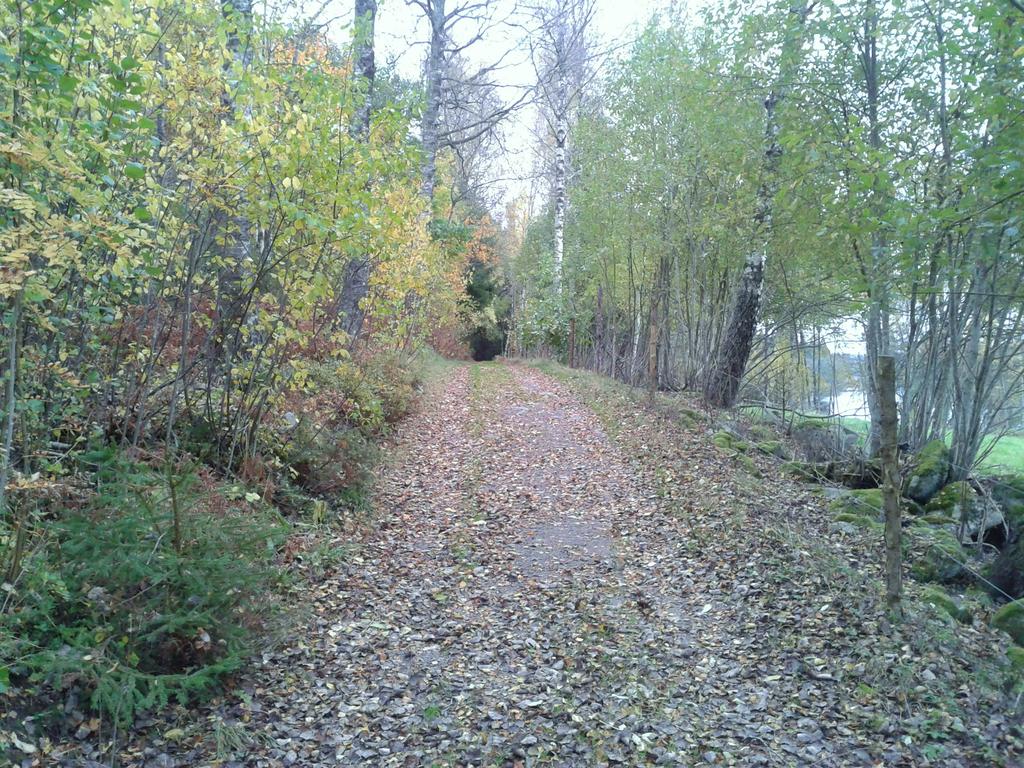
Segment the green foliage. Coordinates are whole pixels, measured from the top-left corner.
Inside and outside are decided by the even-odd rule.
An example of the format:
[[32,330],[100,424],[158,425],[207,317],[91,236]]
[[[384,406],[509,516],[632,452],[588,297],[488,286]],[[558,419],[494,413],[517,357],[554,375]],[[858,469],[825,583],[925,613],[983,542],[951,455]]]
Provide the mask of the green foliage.
[[502,294],[502,288],[491,264],[477,260],[470,261],[466,290],[467,296],[464,311],[464,317],[467,328],[467,337],[474,360],[489,360],[502,353],[504,349],[509,302]]
[[[304,363],[343,358],[352,342],[339,328],[338,308],[349,265],[355,259],[372,261],[372,289],[362,303],[374,338],[369,351],[413,351],[438,323],[455,322],[463,248],[453,254],[428,239],[415,174],[420,162],[402,103],[377,105],[368,139],[346,130],[365,89],[341,64],[347,52],[257,14],[224,16],[218,4],[195,0],[158,0],[145,6],[100,0],[70,3],[43,0],[0,9],[0,176],[0,248],[5,254],[0,290],[5,312],[4,347],[13,333],[18,338],[15,456],[39,455],[52,438],[77,446],[98,428],[123,446],[158,442],[171,433],[207,462],[232,472],[253,456],[265,415],[280,412]],[[238,56],[233,39],[259,38],[251,57]],[[384,409],[400,409],[401,392]]]
[[[420,377],[415,364],[407,363],[399,354],[377,354],[360,365],[347,360],[304,366],[301,390],[296,393],[294,410],[286,412],[273,422],[273,430],[264,431],[264,452],[275,457],[275,465],[280,468],[279,487],[274,499],[285,509],[298,511],[309,506],[312,497],[322,497],[347,507],[361,509],[366,506],[373,468],[379,459],[379,449],[375,441],[414,406]],[[301,492],[297,495],[292,492],[296,486]]]
[[212,690],[223,675],[240,667],[254,630],[270,617],[274,583],[280,578],[272,563],[284,530],[267,510],[242,500],[229,502],[220,488],[187,466],[159,471],[130,460],[109,447],[87,454],[82,460],[95,464],[95,496],[83,510],[69,510],[52,525],[47,548],[26,567],[14,605],[0,617],[5,637],[0,652],[20,685],[77,686],[88,690],[93,707],[120,722],[130,721],[138,712],[165,704],[172,698],[183,703]]

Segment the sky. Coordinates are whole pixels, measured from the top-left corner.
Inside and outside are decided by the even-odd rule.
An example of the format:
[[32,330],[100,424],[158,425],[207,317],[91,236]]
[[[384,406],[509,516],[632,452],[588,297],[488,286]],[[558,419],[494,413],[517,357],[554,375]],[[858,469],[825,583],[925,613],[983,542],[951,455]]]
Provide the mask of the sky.
[[[375,43],[378,66],[393,64],[404,78],[419,79],[427,49],[427,24],[420,9],[406,4],[405,0],[379,0]],[[498,199],[502,202],[510,200],[522,193],[543,192],[543,186],[532,182],[536,144],[534,129],[537,123],[537,111],[529,107],[516,112],[502,127],[505,152],[493,172]],[[535,83],[535,74],[524,43],[526,31],[514,25],[498,23],[483,38],[465,52],[470,62],[477,66],[489,65],[505,54],[500,80],[508,85],[504,98],[511,100]],[[594,23],[595,46],[600,50],[616,49],[620,55],[628,52],[630,40],[634,39],[655,12],[668,9],[674,0],[596,0],[597,5]],[[299,14],[324,7],[320,19],[329,20],[329,36],[339,42],[347,40],[353,15],[353,0],[300,0],[295,11]],[[493,15],[496,20],[515,19],[516,0],[493,0]],[[679,0],[674,4],[689,8],[697,7],[702,0]],[[449,10],[467,0],[448,0]],[[460,31],[469,35],[473,30],[468,26]]]

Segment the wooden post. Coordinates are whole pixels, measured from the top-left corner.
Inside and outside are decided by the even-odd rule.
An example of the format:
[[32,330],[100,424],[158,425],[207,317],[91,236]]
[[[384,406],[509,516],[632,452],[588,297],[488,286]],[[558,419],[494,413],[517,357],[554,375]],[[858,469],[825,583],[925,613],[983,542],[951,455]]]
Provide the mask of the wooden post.
[[900,505],[900,482],[898,460],[897,419],[897,406],[895,394],[895,359],[891,356],[879,356],[876,371],[876,390],[878,394],[880,410],[880,455],[882,466],[882,494],[885,517],[885,555],[886,603],[894,618],[902,618],[901,594],[902,589],[901,534]]

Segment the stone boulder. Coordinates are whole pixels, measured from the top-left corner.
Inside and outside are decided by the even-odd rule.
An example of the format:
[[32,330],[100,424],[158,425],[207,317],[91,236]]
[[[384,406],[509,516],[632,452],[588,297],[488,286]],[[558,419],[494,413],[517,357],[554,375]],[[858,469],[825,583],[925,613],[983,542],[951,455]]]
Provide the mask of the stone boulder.
[[922,600],[961,623],[970,624],[972,620],[972,614],[969,608],[963,605],[941,587],[929,585],[922,592]]
[[923,582],[948,583],[955,582],[964,576],[965,571],[961,564],[966,557],[963,548],[955,536],[946,530],[925,525],[915,525],[903,531],[909,543],[910,557],[910,573],[917,580]]
[[1008,535],[1001,551],[988,570],[988,579],[995,586],[989,590],[997,597],[1008,595],[1015,599],[1024,598],[1024,475],[1012,474],[996,477],[982,483],[988,487],[993,501],[998,505],[1005,519]]
[[949,449],[942,440],[935,440],[926,444],[915,456],[913,466],[906,478],[903,495],[921,504],[927,504],[947,483],[951,470]]
[[838,494],[829,504],[829,509],[835,519],[839,519],[839,515],[863,517],[879,521],[884,520],[884,515],[881,488],[845,491]]
[[1006,523],[1000,507],[989,498],[978,493],[972,485],[966,481],[957,481],[946,485],[930,499],[924,509],[927,515],[950,520],[959,528],[962,521],[964,525],[962,537],[964,541],[976,541],[992,529],[997,528],[1002,529],[997,537],[1000,542],[1006,539]]
[[1024,538],[1018,536],[1015,540],[1005,546],[988,569],[987,579],[995,587],[990,590],[995,597],[1003,597],[1007,595],[1015,599],[1024,597]]
[[1021,532],[1024,527],[1024,475],[1018,474],[1009,474],[995,477],[985,484],[989,487],[989,492],[992,498],[1000,507],[1008,524],[1014,533]]
[[1024,644],[1024,603],[1018,602],[1012,602],[1005,605],[993,615],[991,622],[992,626],[1007,632],[1018,645]]

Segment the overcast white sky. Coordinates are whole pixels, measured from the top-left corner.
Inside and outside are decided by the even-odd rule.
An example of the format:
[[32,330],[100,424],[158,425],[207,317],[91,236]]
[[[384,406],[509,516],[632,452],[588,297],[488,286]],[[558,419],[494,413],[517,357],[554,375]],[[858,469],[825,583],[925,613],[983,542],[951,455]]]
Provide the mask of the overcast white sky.
[[[426,52],[427,26],[420,9],[406,4],[405,0],[380,0],[375,39],[378,67],[392,61],[403,76],[414,79],[421,75]],[[523,42],[524,30],[511,25],[497,25],[484,40],[471,47],[465,54],[476,65],[490,64],[509,50],[513,51],[504,61],[506,67],[499,78],[509,86],[506,96],[509,100],[534,83],[535,75]],[[594,31],[599,47],[619,46],[622,53],[628,52],[628,42],[635,37],[656,11],[668,9],[674,0],[598,0]],[[533,155],[534,139],[532,132],[536,122],[536,111],[529,108],[519,111],[503,128],[507,152],[503,159],[503,167],[494,169],[494,176],[505,180],[497,183],[503,188],[502,198],[508,200],[530,187],[528,179],[534,166]],[[330,0],[320,19],[331,19],[330,36],[341,42],[348,38],[353,14],[353,0]],[[517,5],[516,0],[495,0],[494,19],[504,19],[513,16]],[[676,0],[675,5],[686,8],[698,8],[703,0]],[[322,0],[302,0],[305,11],[322,6]],[[453,9],[460,0],[448,0],[449,7]],[[468,34],[474,31],[468,27],[461,32]]]

